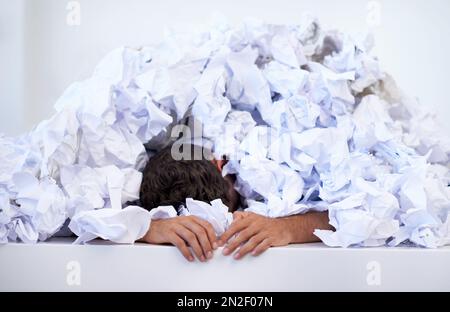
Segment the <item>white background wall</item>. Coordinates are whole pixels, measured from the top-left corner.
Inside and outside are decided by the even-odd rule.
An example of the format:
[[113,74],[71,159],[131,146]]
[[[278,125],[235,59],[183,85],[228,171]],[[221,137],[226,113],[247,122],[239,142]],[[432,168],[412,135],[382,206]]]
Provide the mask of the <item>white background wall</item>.
[[[110,50],[121,45],[138,46],[158,41],[162,37],[164,26],[188,23],[200,23],[209,18],[214,11],[221,12],[233,22],[240,22],[244,17],[251,16],[278,23],[295,23],[305,10],[317,15],[325,26],[335,27],[354,34],[368,29],[369,1],[361,0],[332,1],[328,0],[157,0],[79,0],[81,11],[81,24],[76,26],[67,25],[67,0],[0,0],[0,132],[15,135],[32,128],[37,122],[50,116],[54,102],[71,82],[89,77],[96,63]],[[450,85],[450,0],[380,0],[381,10],[381,24],[375,28],[377,47],[376,52],[385,68],[393,75],[404,90],[419,97],[424,105],[430,105],[436,108],[441,122],[450,134],[450,101],[449,97]]]
[[23,100],[24,88],[24,69],[23,64],[24,56],[25,10],[25,2],[22,0],[7,2],[7,0],[0,0],[0,133],[5,132],[9,134],[14,134],[27,128],[24,122]]

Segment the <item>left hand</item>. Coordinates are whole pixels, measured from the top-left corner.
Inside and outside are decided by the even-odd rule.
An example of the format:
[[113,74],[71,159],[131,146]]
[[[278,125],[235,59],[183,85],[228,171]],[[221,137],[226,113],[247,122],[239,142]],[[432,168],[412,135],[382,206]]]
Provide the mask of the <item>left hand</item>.
[[[223,251],[224,256],[231,254],[239,247],[240,247],[233,257],[236,259],[240,259],[250,252],[254,256],[259,255],[271,247],[288,245],[291,241],[291,235],[288,229],[285,225],[285,219],[277,219],[265,217],[251,212],[234,212],[234,220],[230,227],[220,238],[219,245],[222,245],[228,242]],[[228,240],[236,234],[237,234],[235,238],[230,241]]]

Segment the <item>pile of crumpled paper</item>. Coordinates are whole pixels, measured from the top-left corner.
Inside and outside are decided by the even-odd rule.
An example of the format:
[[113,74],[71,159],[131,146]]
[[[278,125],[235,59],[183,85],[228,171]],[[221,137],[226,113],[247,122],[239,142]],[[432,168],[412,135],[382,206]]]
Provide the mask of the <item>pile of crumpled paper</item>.
[[[449,137],[437,128],[433,114],[413,98],[399,91],[394,82],[380,67],[378,60],[370,54],[373,43],[370,36],[357,40],[337,31],[324,31],[312,16],[303,16],[297,25],[273,25],[250,19],[235,27],[220,18],[201,29],[168,33],[160,44],[139,49],[122,48],[113,51],[101,61],[90,79],[72,84],[57,102],[54,116],[38,125],[33,131],[19,138],[0,137],[0,242],[20,240],[29,243],[44,240],[58,232],[69,218],[69,227],[83,242],[98,237],[121,243],[131,243],[145,234],[152,219],[177,216],[172,207],[160,207],[149,212],[137,206],[123,207],[138,198],[143,169],[148,159],[144,144],[161,135],[189,111],[203,124],[203,137],[213,142],[213,151],[217,156],[227,155],[230,159],[223,172],[237,174],[236,188],[247,200],[248,210],[272,217],[327,210],[335,232],[318,230],[314,233],[330,246],[395,246],[404,243],[432,248],[450,243]],[[197,214],[213,223],[219,235],[232,220],[220,199],[210,204],[188,199],[184,214]]]

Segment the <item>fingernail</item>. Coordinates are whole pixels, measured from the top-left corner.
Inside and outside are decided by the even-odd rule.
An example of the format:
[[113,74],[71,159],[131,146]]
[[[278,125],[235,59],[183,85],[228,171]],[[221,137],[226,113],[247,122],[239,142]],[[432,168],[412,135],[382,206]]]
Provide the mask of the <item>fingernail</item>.
[[253,252],[252,250],[252,254],[254,257],[257,253],[255,249]]
[[213,244],[213,248],[214,250],[218,248],[218,245],[215,241]]
[[194,259],[191,255],[188,259],[188,261],[193,262],[194,260]]
[[207,253],[207,258],[210,259],[213,257],[213,253],[210,251],[208,252]]
[[237,252],[234,256],[234,259],[239,259],[240,258],[240,254],[238,253]]
[[224,248],[222,253],[224,254],[222,255],[226,255],[225,256],[229,254],[229,249],[228,248]]
[[200,258],[201,263],[202,262],[205,262],[206,260],[204,256],[202,255]]

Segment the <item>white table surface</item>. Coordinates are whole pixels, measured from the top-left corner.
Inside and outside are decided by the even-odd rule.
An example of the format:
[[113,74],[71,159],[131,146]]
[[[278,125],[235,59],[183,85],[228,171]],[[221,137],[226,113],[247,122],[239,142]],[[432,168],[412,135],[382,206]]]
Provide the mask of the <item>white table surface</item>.
[[416,248],[355,248],[349,249],[329,248],[321,244],[292,245],[287,247],[273,248],[257,258],[249,256],[239,261],[221,255],[221,249],[216,251],[213,259],[206,263],[188,263],[174,247],[142,244],[128,245],[117,245],[102,241],[95,241],[86,245],[72,245],[70,239],[59,238],[34,245],[15,243],[0,246],[0,291],[450,291],[450,247],[432,250]]

